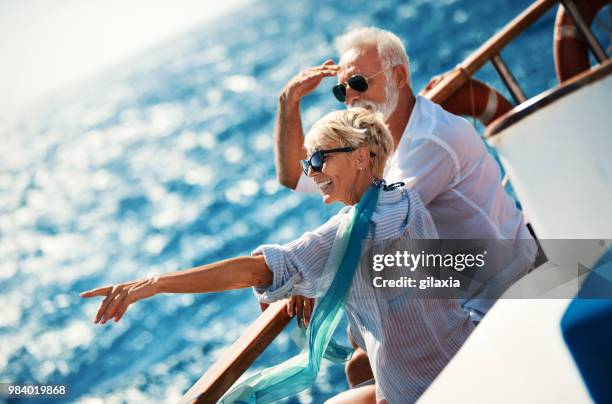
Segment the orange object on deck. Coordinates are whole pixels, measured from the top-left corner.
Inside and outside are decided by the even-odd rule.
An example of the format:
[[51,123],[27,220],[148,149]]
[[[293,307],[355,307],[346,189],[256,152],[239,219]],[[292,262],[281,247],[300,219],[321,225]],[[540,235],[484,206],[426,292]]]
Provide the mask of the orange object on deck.
[[[589,46],[578,30],[571,16],[567,12],[564,7],[559,7],[556,17],[554,35],[554,52],[555,66],[558,80],[561,84],[577,74],[590,69],[589,52]],[[612,3],[612,0],[576,0],[575,4],[583,18],[586,24],[590,26],[598,12],[608,4]]]
[[[457,90],[440,103],[444,109],[454,114],[473,117],[477,119],[485,126],[492,122],[497,118],[513,108],[512,104],[501,94],[497,90],[478,80],[469,77]],[[444,75],[433,78],[421,94],[425,93],[437,85],[442,79]]]
[[442,107],[448,111],[455,114],[474,117],[486,126],[497,118],[513,108],[509,101],[496,90],[484,83],[475,79],[470,79],[451,96],[442,103]]

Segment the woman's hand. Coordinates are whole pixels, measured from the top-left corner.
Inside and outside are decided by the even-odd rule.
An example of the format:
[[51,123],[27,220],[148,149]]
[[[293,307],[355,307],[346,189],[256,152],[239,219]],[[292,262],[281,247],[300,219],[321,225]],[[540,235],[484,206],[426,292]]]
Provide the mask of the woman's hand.
[[298,319],[297,317],[298,324],[302,321],[306,327],[309,324],[314,306],[315,299],[297,295],[295,295],[290,297],[287,303],[287,312],[291,318],[297,313]]
[[105,297],[101,304],[94,320],[95,325],[99,323],[104,324],[112,318],[117,323],[122,317],[129,305],[139,300],[145,299],[158,293],[156,282],[156,278],[148,278],[127,283],[102,287],[84,292],[80,294],[81,297],[86,298],[101,296]]

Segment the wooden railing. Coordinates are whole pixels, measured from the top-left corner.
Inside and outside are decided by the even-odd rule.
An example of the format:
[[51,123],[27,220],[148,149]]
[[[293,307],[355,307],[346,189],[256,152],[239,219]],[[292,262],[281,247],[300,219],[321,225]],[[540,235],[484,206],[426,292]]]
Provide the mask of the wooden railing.
[[[226,392],[259,355],[276,337],[290,321],[286,308],[286,300],[271,304],[250,326],[245,332],[227,351],[189,390],[181,399],[181,403],[214,403]],[[535,2],[476,50],[453,70],[442,75],[437,82],[421,94],[435,102],[441,104],[466,83],[474,74],[488,62],[492,63],[502,80],[517,103],[523,103],[526,98],[512,74],[501,58],[500,53],[502,49],[556,4],[559,0],[540,0]],[[578,20],[577,25],[582,34],[587,37],[588,43],[593,41],[592,34],[580,27],[581,15],[574,16],[575,7],[571,0],[561,0],[573,17]]]
[[[433,101],[440,104],[454,94],[474,74],[489,61],[497,57],[501,61],[500,53],[503,48],[532,24],[536,21],[553,6],[557,3],[557,0],[539,0],[534,3],[510,22],[499,32],[492,37],[469,56],[452,71],[444,75],[440,81],[432,88],[422,94]],[[501,76],[504,81],[516,81],[509,76]],[[509,88],[510,92],[514,95],[514,91]]]
[[501,57],[500,53],[507,45],[555,5],[561,2],[574,21],[577,29],[584,38],[599,63],[601,63],[607,59],[607,55],[584,21],[573,0],[538,0],[511,21],[499,32],[493,36],[469,56],[453,70],[443,75],[440,81],[431,88],[420,93],[435,102],[441,104],[460,88],[481,68],[488,62],[492,63],[500,77],[517,104],[524,102],[526,98],[518,83]]
[[216,362],[189,390],[182,398],[181,403],[215,403],[232,385],[284,328],[289,323],[290,319],[286,309],[286,299],[269,305],[241,336],[237,341],[233,343],[221,359]]

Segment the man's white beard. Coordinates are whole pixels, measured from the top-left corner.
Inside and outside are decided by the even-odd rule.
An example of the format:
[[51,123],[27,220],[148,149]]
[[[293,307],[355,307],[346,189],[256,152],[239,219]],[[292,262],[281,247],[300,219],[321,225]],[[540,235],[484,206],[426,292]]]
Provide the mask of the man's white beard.
[[353,103],[350,107],[360,107],[365,108],[369,110],[379,112],[383,114],[386,121],[395,110],[397,106],[399,98],[399,92],[396,86],[393,84],[392,77],[386,77],[385,92],[385,101],[381,103],[375,103],[370,101],[364,100],[358,100]]

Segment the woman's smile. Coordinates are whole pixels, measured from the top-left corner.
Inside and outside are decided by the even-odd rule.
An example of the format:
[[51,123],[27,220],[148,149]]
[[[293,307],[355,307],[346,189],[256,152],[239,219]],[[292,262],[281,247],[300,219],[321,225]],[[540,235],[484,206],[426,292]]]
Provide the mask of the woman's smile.
[[330,179],[322,179],[316,182],[318,187],[319,187],[320,192],[325,193],[327,193],[333,185],[333,181]]

